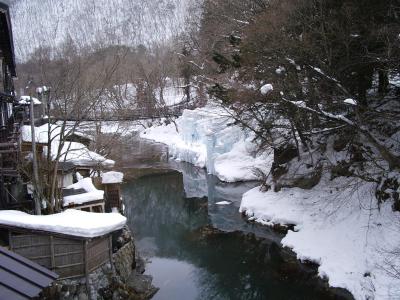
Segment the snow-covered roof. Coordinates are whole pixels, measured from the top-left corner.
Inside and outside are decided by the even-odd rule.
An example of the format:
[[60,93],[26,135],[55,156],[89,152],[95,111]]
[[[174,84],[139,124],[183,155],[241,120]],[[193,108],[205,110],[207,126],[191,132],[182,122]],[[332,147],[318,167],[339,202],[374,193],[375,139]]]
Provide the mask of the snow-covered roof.
[[104,191],[96,189],[96,188],[93,184],[92,180],[89,176],[88,178],[84,178],[80,180],[76,183],[72,185],[67,187],[66,189],[82,189],[86,191],[85,193],[74,195],[67,196],[63,198],[63,207],[67,207],[74,204],[79,205],[90,202],[94,201],[103,200],[104,198]]
[[[47,144],[48,138],[48,134],[46,129],[44,132],[43,128],[44,130],[43,126],[39,127],[35,127],[35,139],[36,143],[40,143]],[[29,125],[25,125],[21,127],[21,131],[22,141],[25,142],[32,142],[32,135],[31,128]]]
[[102,184],[109,184],[122,183],[124,174],[120,172],[111,171],[102,174]]
[[38,105],[42,104],[41,101],[40,101],[36,98],[28,96],[21,96],[19,102],[20,105],[29,105],[31,100],[32,98],[32,100],[34,104],[34,105]]
[[[35,128],[35,133],[36,141],[42,141],[46,143],[48,138],[49,124],[46,123],[41,126]],[[69,136],[69,135],[73,134],[77,136],[82,137],[93,140],[92,136],[76,129],[73,130],[72,126],[67,125],[64,129],[64,134]],[[58,124],[50,124],[50,131],[52,140],[60,140],[62,128],[62,126]],[[32,142],[31,125],[23,125],[22,128],[22,138],[24,142]],[[47,117],[49,116],[44,116]]]
[[50,215],[41,215],[43,216],[31,215],[20,211],[10,210],[0,211],[0,225],[4,225],[28,229],[34,230],[38,230],[56,233],[74,236],[91,238],[101,236],[122,228],[126,223],[126,218],[118,213],[92,213],[70,209],[61,213]]
[[[80,143],[74,142],[64,142],[64,144],[61,153],[60,161],[71,162],[77,166],[90,167],[95,167],[100,165],[106,168],[110,168],[114,166],[115,161],[107,159],[103,156],[99,154],[89,150],[86,146]],[[57,150],[59,146],[58,141],[54,141],[52,144],[52,156],[54,160],[57,155]]]
[[72,205],[80,205],[91,202],[104,200],[104,191],[100,191],[96,192],[91,192],[74,195],[67,196],[63,198],[63,207],[68,207]]
[[[93,167],[100,165],[106,168],[110,168],[114,166],[115,162],[112,160],[107,159],[103,156],[90,150],[83,144],[75,142],[64,142],[64,144],[61,153],[60,161],[70,162],[76,165],[76,166]],[[60,135],[62,127],[56,124],[52,124],[50,128],[52,143],[52,158],[55,159],[57,155],[58,149],[60,142]],[[35,127],[35,142],[46,144],[48,141],[48,134],[49,128],[47,123],[39,127]],[[22,142],[32,142],[32,138],[31,127],[27,125],[21,127]],[[78,135],[88,137],[88,136],[82,133],[74,132]]]

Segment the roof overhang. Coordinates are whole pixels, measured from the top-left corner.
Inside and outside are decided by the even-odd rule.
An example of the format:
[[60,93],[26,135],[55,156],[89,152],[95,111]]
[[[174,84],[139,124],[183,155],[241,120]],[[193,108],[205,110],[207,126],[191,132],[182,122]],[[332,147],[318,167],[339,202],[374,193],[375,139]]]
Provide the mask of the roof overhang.
[[1,43],[1,47],[4,53],[5,60],[13,77],[16,77],[16,70],[15,55],[13,41],[12,27],[11,23],[11,19],[9,11],[9,6],[1,1],[0,3],[0,29],[3,36],[4,33],[4,39]]

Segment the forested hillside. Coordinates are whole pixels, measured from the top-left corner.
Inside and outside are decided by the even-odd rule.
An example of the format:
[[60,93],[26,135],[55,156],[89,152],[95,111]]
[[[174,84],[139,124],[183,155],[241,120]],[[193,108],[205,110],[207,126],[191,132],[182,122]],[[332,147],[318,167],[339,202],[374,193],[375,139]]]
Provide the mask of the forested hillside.
[[17,0],[12,2],[11,8],[16,51],[19,59],[25,60],[38,48],[57,48],[68,39],[72,39],[79,47],[86,48],[102,45],[133,45],[144,44],[148,45],[152,43],[163,42],[177,33],[183,30],[185,17],[188,9],[189,1],[167,0],[156,1],[108,0],[95,1],[91,0],[73,0],[69,1],[57,0]]

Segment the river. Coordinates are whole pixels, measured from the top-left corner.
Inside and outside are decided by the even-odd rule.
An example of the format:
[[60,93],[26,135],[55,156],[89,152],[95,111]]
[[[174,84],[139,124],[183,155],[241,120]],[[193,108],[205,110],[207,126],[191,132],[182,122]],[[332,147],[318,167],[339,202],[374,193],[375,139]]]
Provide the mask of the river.
[[[126,182],[123,187],[123,194],[129,226],[134,233],[136,245],[140,253],[146,260],[146,274],[153,276],[153,284],[160,289],[153,299],[158,300],[189,299],[346,299],[347,295],[342,291],[327,288],[327,284],[317,278],[316,266],[299,263],[289,249],[281,249],[280,241],[284,235],[267,227],[248,222],[238,212],[242,194],[258,184],[253,182],[247,183],[227,184],[219,181],[216,177],[207,175],[205,171],[185,163],[173,162],[168,161],[168,150],[163,146],[146,141],[135,139],[119,149],[120,157],[119,166],[127,175]],[[230,204],[224,205],[216,204],[224,201]]]

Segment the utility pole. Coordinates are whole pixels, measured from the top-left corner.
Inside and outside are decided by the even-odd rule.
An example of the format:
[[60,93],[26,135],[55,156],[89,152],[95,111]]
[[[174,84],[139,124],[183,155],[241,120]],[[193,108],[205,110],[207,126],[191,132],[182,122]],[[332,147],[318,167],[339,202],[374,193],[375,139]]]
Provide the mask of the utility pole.
[[40,200],[41,202],[40,196],[41,194],[39,185],[39,177],[37,161],[36,145],[35,136],[34,112],[34,104],[31,94],[30,96],[30,120],[31,126],[32,148],[32,152],[33,174],[34,198],[35,206],[35,214],[37,215],[41,215],[41,205]]

